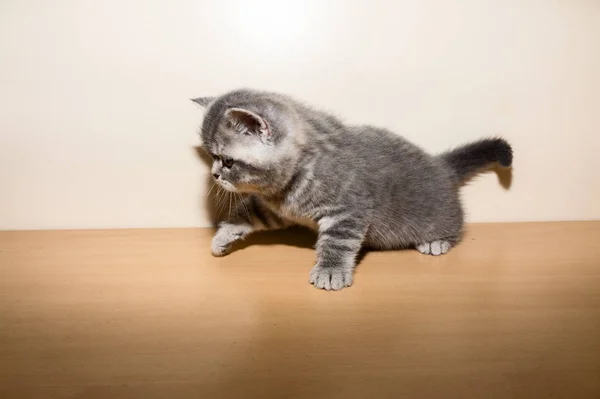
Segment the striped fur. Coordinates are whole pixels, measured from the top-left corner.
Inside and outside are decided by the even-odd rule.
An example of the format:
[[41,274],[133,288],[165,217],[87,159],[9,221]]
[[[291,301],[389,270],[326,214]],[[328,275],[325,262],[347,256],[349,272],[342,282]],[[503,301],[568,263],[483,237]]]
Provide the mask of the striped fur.
[[[458,194],[459,183],[496,162],[508,168],[512,161],[512,151],[506,141],[499,139],[484,140],[438,156],[431,156],[399,136],[384,129],[368,126],[349,126],[330,115],[314,109],[284,95],[247,90],[238,90],[215,98],[202,98],[194,100],[207,108],[200,134],[203,148],[215,158],[212,171],[216,181],[226,190],[235,192],[243,199],[221,224],[213,240],[212,251],[217,256],[228,254],[233,243],[254,231],[285,228],[291,225],[302,224],[318,231],[317,262],[308,280],[318,288],[336,290],[351,285],[357,256],[362,247],[382,249],[416,248],[424,254],[441,255],[462,239],[463,213]],[[233,164],[228,167],[224,160],[232,160]],[[238,115],[232,120],[231,113]]]

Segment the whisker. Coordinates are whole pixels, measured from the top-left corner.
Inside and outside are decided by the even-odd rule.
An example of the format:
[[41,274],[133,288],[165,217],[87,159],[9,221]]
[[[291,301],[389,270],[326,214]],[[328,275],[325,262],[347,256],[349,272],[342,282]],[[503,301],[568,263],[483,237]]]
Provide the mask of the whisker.
[[217,190],[216,197],[217,199],[216,204],[218,217],[220,217],[223,210],[224,200],[224,196],[223,194],[224,190],[219,186],[217,186]]
[[236,213],[236,218],[240,219],[239,218],[239,206],[238,202],[237,193],[233,193],[234,202],[234,206]]
[[231,219],[231,192],[228,192],[229,200],[229,204],[228,219]]
[[227,191],[224,189],[222,189],[221,192],[222,201],[221,204],[222,211],[223,213],[227,206]]
[[250,213],[245,203],[245,198],[240,194],[238,194],[240,198],[240,200],[246,212],[248,219],[251,220]]
[[213,183],[210,188],[206,196],[209,197],[211,193],[214,189],[216,186],[217,185]]

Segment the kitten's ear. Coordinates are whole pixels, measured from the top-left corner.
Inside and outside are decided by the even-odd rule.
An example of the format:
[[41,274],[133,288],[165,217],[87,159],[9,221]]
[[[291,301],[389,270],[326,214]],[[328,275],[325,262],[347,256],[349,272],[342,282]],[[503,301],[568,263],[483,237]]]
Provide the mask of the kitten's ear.
[[266,138],[270,136],[271,134],[268,124],[262,117],[250,111],[240,108],[231,108],[226,111],[225,116],[230,126],[242,134],[254,134]]
[[192,101],[204,107],[206,107],[215,100],[215,97],[198,97],[200,98],[195,98],[190,101]]

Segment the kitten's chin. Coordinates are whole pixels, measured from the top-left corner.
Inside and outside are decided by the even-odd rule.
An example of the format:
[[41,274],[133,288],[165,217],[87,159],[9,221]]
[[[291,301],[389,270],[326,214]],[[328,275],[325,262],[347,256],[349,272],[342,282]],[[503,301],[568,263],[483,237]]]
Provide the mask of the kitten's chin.
[[234,185],[229,182],[221,180],[220,181],[219,179],[218,184],[227,191],[232,192],[238,192]]

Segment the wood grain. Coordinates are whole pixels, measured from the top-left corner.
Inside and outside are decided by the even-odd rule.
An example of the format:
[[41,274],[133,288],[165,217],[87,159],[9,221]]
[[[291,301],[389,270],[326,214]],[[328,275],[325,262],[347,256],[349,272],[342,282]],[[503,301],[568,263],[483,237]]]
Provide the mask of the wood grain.
[[443,257],[423,256],[414,251],[368,253],[359,265],[353,287],[339,292],[321,292],[308,284],[308,274],[314,260],[313,236],[301,231],[275,232],[254,237],[226,258],[213,258],[209,252],[211,229],[13,232],[0,232],[0,398],[243,398],[248,397],[267,398],[600,398],[600,222],[492,224],[471,225],[463,243]]

